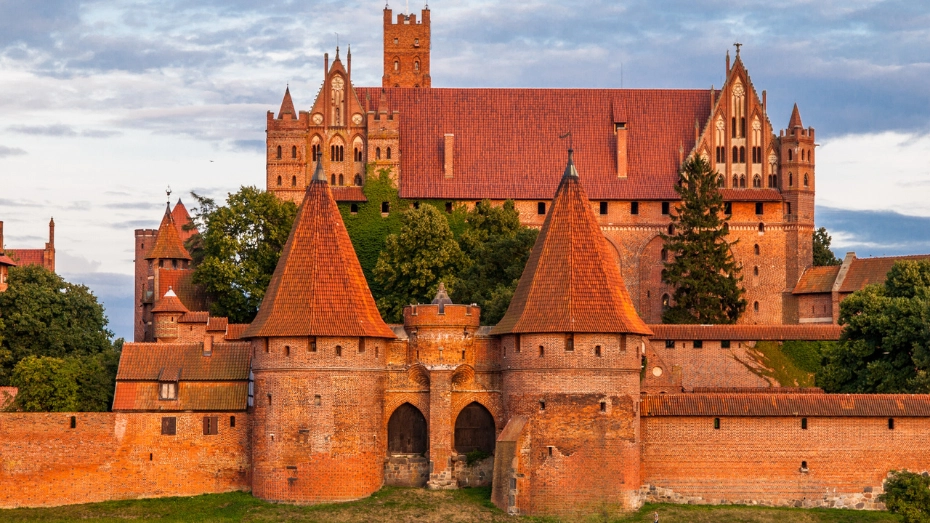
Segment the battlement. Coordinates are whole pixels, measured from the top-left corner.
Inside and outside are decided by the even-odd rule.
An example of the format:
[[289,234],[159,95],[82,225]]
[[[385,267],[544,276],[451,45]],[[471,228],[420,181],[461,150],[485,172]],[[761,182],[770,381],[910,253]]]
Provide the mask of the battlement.
[[[414,12],[409,14],[399,13],[396,16],[396,25],[415,25],[419,24],[424,25],[429,25],[430,21],[430,11],[428,6],[421,11],[421,22],[417,22],[417,16]],[[386,28],[394,24],[393,10],[389,8],[384,8],[384,24]]]
[[418,305],[410,305],[404,308],[404,327],[444,327],[457,326],[477,328],[480,324],[480,309],[477,305],[441,304],[422,304]]

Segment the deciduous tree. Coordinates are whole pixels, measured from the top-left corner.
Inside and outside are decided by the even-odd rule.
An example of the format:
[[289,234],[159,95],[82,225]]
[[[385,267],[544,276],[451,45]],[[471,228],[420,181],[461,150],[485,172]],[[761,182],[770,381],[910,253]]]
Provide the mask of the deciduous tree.
[[671,215],[671,232],[662,235],[669,258],[663,273],[663,280],[675,288],[673,301],[662,316],[665,323],[692,323],[711,324],[734,323],[745,309],[746,303],[742,296],[740,269],[734,260],[723,218],[724,204],[722,196],[718,190],[720,176],[702,157],[695,155],[682,166],[680,181],[676,188],[681,200]]
[[843,262],[836,257],[830,248],[832,239],[825,227],[820,227],[813,235],[813,266],[826,266],[839,265]]

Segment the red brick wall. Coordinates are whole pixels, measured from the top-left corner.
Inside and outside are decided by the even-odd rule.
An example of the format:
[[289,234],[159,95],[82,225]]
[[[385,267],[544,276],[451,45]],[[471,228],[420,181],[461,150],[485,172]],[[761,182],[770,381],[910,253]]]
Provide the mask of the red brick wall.
[[[430,10],[422,9],[419,21],[415,13],[396,15],[396,23],[392,18],[392,10],[385,8],[384,13],[384,25],[383,29],[384,43],[384,63],[382,87],[416,87],[427,88],[431,87],[430,68]],[[415,62],[419,62],[419,68],[415,67]]]
[[833,298],[832,293],[822,293],[818,294],[806,294],[797,296],[799,319],[799,323],[833,323]]
[[[185,496],[241,490],[248,491],[250,487],[249,419],[246,413],[76,413],[0,413],[0,456],[4,457],[0,471],[0,507],[51,506],[122,499],[174,496]],[[164,416],[177,417],[176,436],[161,435],[161,421]],[[218,435],[203,435],[204,416],[217,416]],[[76,420],[75,429],[69,428],[72,415]],[[230,427],[230,416],[236,416],[235,427]]]
[[[759,503],[789,506],[842,506],[854,508],[876,508],[873,504],[888,471],[903,468],[914,471],[930,470],[930,452],[926,444],[926,436],[930,430],[930,418],[896,418],[894,430],[889,430],[887,418],[808,418],[808,429],[801,429],[801,418],[721,418],[720,430],[713,429],[713,417],[642,417],[643,462],[642,478],[647,499],[691,503]],[[807,461],[808,472],[800,472],[802,461]]]
[[157,231],[153,229],[136,229],[135,234],[134,261],[134,342],[153,341],[150,334],[149,339],[146,339],[146,324],[151,321],[151,305],[144,307],[143,301],[146,290],[152,288],[148,281],[150,276],[155,277],[149,267],[149,260],[144,259],[154,245],[157,238]]

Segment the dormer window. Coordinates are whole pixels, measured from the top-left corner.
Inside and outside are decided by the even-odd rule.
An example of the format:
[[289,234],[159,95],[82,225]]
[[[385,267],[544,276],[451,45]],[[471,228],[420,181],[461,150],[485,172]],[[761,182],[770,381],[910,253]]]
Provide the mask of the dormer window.
[[159,389],[159,400],[177,400],[177,382],[161,382]]

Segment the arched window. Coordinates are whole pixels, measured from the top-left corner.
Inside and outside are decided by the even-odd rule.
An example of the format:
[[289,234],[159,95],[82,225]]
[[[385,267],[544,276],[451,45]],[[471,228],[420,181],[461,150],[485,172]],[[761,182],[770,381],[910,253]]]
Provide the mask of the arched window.
[[353,181],[353,184],[357,186],[361,186],[363,182],[362,183],[362,178],[360,174],[356,174]]
[[741,175],[740,178],[740,188],[745,188],[746,186],[746,180],[745,175]]
[[336,345],[335,349],[335,353],[337,357],[341,357],[342,355],[342,346],[340,345]]
[[334,172],[331,176],[331,185],[336,185],[336,175]]
[[761,176],[757,175],[756,174],[753,178],[753,187],[756,188],[761,188],[762,186]]
[[426,452],[428,447],[427,424],[425,417],[418,409],[409,403],[404,403],[394,411],[389,419],[388,428],[388,454],[422,454]]
[[394,63],[394,69],[395,71],[399,71],[399,60],[395,60]]
[[758,226],[758,231],[760,234],[765,232],[765,227],[764,223],[760,222]]
[[667,250],[663,248],[660,252],[660,259],[663,261],[667,261],[668,255]]
[[745,117],[741,117],[740,122],[740,136],[745,138],[746,134],[746,121]]
[[737,136],[737,127],[736,123],[737,121],[735,116],[731,118],[731,136],[734,138],[738,137]]
[[539,348],[539,357],[544,357],[545,351],[544,346],[540,345]]
[[789,172],[789,187],[793,186],[793,173]]
[[283,177],[279,176],[277,178],[277,185],[280,186],[282,185],[282,178]]
[[745,163],[745,147],[741,146],[739,149],[739,159],[740,163]]
[[414,62],[414,69],[415,71],[419,71],[420,63],[418,60]]
[[739,183],[738,182],[738,176],[734,174],[733,176],[732,187],[734,188],[738,188]]
[[760,255],[760,246],[757,244],[755,244],[754,247],[754,254],[756,255]]
[[296,176],[292,176],[292,186],[296,186],[297,184]]
[[281,159],[282,157],[282,148],[279,144],[277,147],[276,153],[277,151],[277,159]]
[[668,235],[674,235],[675,231],[674,225],[672,224],[670,224],[667,229],[668,233]]
[[296,159],[297,157],[297,148],[296,146],[292,146],[292,158]]
[[753,270],[753,273],[755,277],[759,276],[759,270],[758,266],[755,266]]
[[735,146],[733,146],[732,151],[732,162],[734,163],[738,163],[739,159],[739,148]]
[[313,162],[318,160],[320,156],[321,150],[320,144],[313,144],[312,147],[312,158]]
[[381,158],[381,151],[380,147],[377,147],[376,150],[376,159],[380,160]]
[[386,150],[386,159],[390,160],[392,156],[390,147],[389,146]]
[[337,184],[341,186],[344,185],[344,179],[343,174],[339,174],[338,181],[340,182]]
[[804,187],[809,187],[809,178],[807,173],[805,173],[803,179]]
[[792,161],[793,157],[793,151],[790,149],[788,149],[788,160],[791,161]]
[[460,455],[475,451],[479,451],[492,455],[495,449],[496,433],[494,418],[486,408],[477,402],[472,402],[463,409],[456,418],[454,437],[454,448]]
[[668,293],[662,295],[661,301],[662,307],[663,312],[664,312],[670,308],[670,297]]

